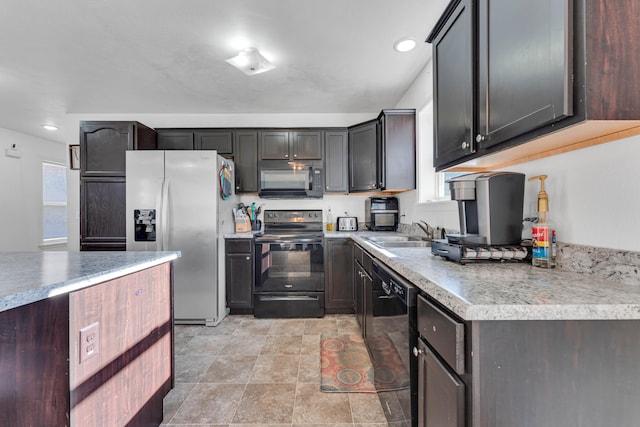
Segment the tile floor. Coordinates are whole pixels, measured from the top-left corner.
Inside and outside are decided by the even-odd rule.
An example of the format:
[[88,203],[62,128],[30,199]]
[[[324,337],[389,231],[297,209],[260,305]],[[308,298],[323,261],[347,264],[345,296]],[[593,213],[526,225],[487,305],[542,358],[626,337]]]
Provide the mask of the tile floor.
[[163,426],[256,427],[295,427],[346,426],[377,427],[388,426],[377,394],[365,393],[324,393],[320,391],[320,336],[324,333],[360,333],[354,315],[329,315],[320,319],[256,319],[251,316],[231,315],[216,327],[192,326],[175,326],[176,387],[165,397]]

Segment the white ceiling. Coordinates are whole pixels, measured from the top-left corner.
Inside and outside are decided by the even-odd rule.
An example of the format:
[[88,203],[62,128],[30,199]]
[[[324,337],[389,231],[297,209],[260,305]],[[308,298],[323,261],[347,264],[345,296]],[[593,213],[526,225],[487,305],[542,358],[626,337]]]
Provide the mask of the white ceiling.
[[[109,114],[114,113],[169,114],[262,113],[376,113],[381,109],[394,106],[430,58],[431,46],[423,42],[449,0],[63,0],[1,0],[0,5],[0,127],[55,140],[62,139],[40,128],[43,123],[62,124],[67,114]],[[249,77],[224,61],[248,46],[256,47],[277,66],[275,70]],[[394,52],[392,45],[403,36],[415,37],[418,47],[409,53]]]

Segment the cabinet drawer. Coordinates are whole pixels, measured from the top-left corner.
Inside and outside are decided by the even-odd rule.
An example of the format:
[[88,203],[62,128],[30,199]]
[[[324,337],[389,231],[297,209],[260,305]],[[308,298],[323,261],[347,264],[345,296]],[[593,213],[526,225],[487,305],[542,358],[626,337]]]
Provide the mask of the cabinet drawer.
[[225,245],[226,253],[244,253],[251,254],[253,245],[253,239],[234,239],[230,240],[226,240]]
[[421,296],[418,296],[417,308],[418,324],[418,328],[419,332],[438,353],[454,370],[457,374],[464,374],[465,370],[464,349],[464,324],[455,320]]

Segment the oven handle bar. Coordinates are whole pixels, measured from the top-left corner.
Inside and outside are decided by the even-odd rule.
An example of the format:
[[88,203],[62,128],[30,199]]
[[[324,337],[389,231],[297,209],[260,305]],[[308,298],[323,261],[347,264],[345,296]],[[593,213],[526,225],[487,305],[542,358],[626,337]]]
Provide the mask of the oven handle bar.
[[259,296],[259,301],[315,301],[319,299],[317,296],[298,295],[294,296]]

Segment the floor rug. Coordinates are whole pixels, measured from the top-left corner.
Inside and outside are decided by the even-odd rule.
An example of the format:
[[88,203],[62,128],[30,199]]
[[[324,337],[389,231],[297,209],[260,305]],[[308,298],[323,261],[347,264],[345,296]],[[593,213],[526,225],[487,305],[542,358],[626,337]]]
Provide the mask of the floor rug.
[[379,362],[372,363],[363,338],[358,335],[342,335],[326,336],[322,335],[321,340],[321,391],[328,392],[359,392],[368,393],[403,389],[409,387],[409,375],[390,339],[386,338],[378,338],[372,347]]

